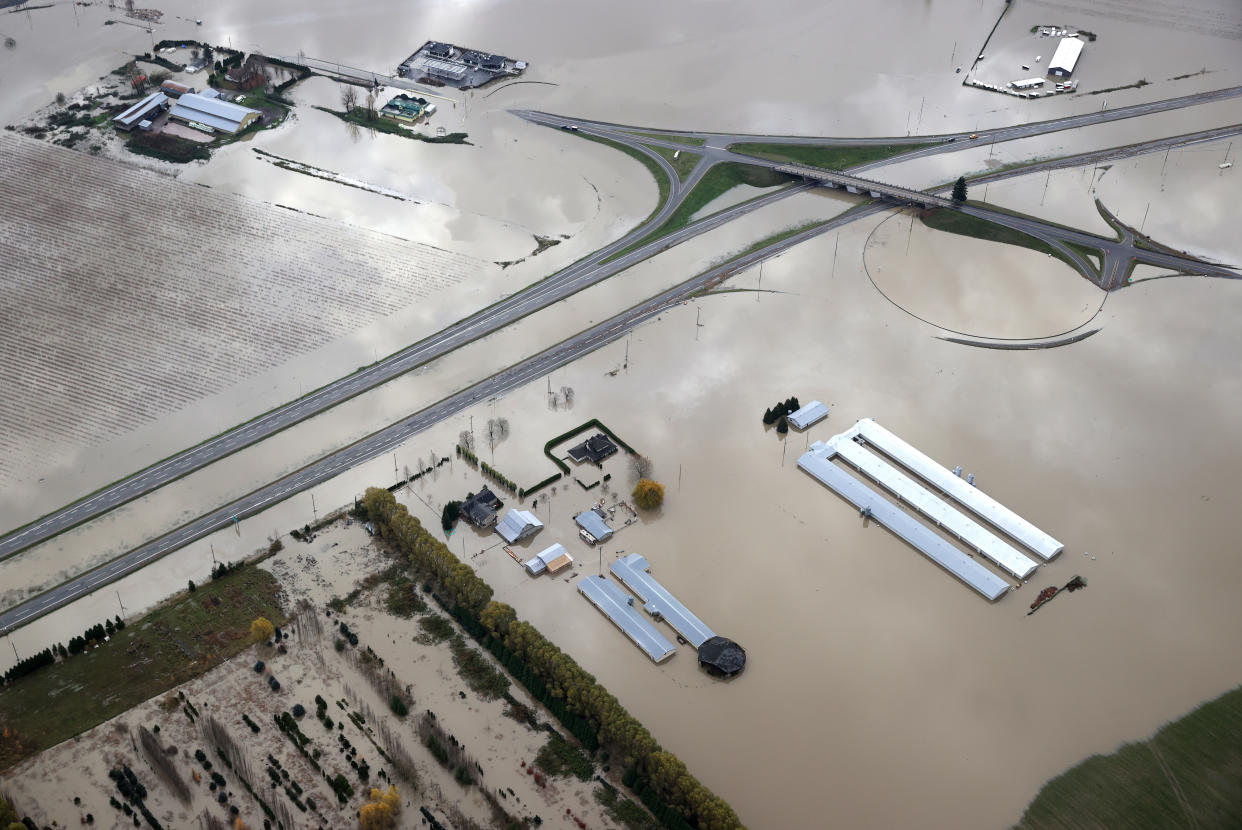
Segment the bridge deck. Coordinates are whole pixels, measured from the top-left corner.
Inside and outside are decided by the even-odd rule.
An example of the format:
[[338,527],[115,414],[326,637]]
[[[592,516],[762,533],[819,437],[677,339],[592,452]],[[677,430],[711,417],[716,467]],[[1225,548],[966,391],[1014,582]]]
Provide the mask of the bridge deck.
[[775,171],[835,186],[852,188],[895,200],[937,207],[949,207],[954,204],[950,199],[932,194],[888,184],[840,172],[799,165],[789,164],[774,167]]

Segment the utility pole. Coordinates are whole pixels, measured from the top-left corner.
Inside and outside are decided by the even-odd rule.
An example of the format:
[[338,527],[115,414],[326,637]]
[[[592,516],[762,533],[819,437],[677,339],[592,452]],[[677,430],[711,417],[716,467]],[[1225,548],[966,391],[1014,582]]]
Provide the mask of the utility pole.
[[1041,207],[1044,203],[1044,199],[1046,198],[1046,193],[1050,182],[1051,168],[1047,174],[1044,191],[1041,197]]
[[1149,201],[1145,210],[1144,216],[1140,226],[1140,234],[1144,232],[1146,218],[1150,209],[1150,201]]
[[762,287],[763,265],[765,264],[761,260],[760,265],[758,281],[758,287],[756,293],[756,298],[757,304],[759,301],[759,295],[762,290],[761,285]]
[[834,247],[834,252],[832,266],[832,272],[830,276],[835,277],[835,264],[837,260],[837,255],[839,247],[839,231],[838,231],[835,238]]
[[126,612],[125,608],[122,601],[118,590],[116,593],[118,601],[120,607],[121,615],[122,619],[124,619]]
[[312,503],[313,519],[317,523],[317,510],[313,494],[312,492],[310,495]]
[[210,550],[214,565],[217,561],[214,552],[214,544],[209,544]]
[[394,477],[399,479],[399,474],[397,462],[397,455],[394,451],[393,457],[394,465]]

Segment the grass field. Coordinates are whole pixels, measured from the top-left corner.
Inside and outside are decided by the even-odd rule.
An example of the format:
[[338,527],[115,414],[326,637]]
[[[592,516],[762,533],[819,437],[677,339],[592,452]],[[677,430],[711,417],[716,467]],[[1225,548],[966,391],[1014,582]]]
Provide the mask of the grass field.
[[265,570],[249,565],[186,594],[132,622],[103,645],[22,678],[0,692],[0,770],[89,729],[212,668],[249,645],[250,623],[261,615],[280,626],[286,619],[277,601],[279,587],[274,577]]
[[736,186],[744,184],[756,187],[775,187],[792,181],[791,177],[773,171],[767,168],[732,162],[723,162],[712,167],[694,187],[665,223],[641,239],[611,257],[612,259],[687,226],[692,216],[711,201]]
[[[950,209],[940,208],[922,212],[922,221],[931,228],[950,233],[1022,247],[1054,256],[1077,270],[1076,266],[1061,252],[1039,239],[1016,230]],[[1097,249],[1080,246],[1072,246],[1087,258],[1088,267],[1093,265],[1092,258],[1098,263],[1102,255]],[[1093,269],[1098,276],[1098,268]]]
[[680,151],[680,155],[675,158],[674,154],[678,152],[666,147],[652,146],[651,149],[666,159],[673,167],[677,173],[680,180],[684,180],[700,159],[702,155],[685,150]]
[[1094,756],[1047,783],[1031,804],[1014,830],[1084,830],[1088,828],[1125,828],[1129,830],[1191,828],[1198,830],[1224,830],[1242,827],[1242,688],[1237,688],[1169,724],[1145,741],[1127,744],[1108,756]]
[[935,146],[942,142],[931,142],[919,144],[883,145],[843,145],[837,146],[782,144],[775,144],[763,142],[734,143],[727,148],[733,151],[777,162],[799,164],[831,170],[844,170],[858,165],[882,160],[906,153]]
[[635,134],[637,135],[660,140],[681,143],[693,146],[702,146],[706,143],[706,139],[697,137],[675,134],[647,133],[640,132]]

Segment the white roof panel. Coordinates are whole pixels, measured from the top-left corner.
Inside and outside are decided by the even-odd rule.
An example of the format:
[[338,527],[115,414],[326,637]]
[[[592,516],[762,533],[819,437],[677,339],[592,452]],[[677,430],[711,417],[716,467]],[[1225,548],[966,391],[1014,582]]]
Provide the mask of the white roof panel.
[[1061,39],[1049,63],[1049,71],[1060,69],[1071,74],[1085,45],[1084,41],[1076,37],[1066,37]]
[[696,648],[715,635],[706,625],[648,573],[649,563],[640,554],[632,553],[613,563],[610,569],[627,587],[646,603],[645,610],[654,616],[657,612],[683,637]]
[[802,430],[827,417],[829,411],[827,406],[815,399],[788,416],[788,422],[797,429]]
[[827,486],[858,509],[871,508],[871,517],[989,600],[994,600],[1005,594],[1010,587],[1007,582],[958,549],[908,514],[902,511],[878,493],[832,463],[829,459],[834,450],[817,442],[818,449],[809,450],[798,460],[798,466]]
[[974,486],[968,483],[871,419],[861,419],[850,432],[856,431],[872,444],[923,479],[1034,552],[1046,561],[1052,559],[1063,550],[1064,545]]
[[579,580],[577,584],[579,591],[602,612],[654,661],[658,663],[672,656],[675,651],[674,646],[655,629],[633,606],[633,599],[619,587],[601,575],[590,575]]
[[940,497],[932,493],[883,459],[850,439],[835,442],[835,449],[845,460],[893,493],[901,500],[913,506],[937,525],[943,527],[1017,578],[1024,579],[1037,569],[1037,564],[991,532],[959,511]]

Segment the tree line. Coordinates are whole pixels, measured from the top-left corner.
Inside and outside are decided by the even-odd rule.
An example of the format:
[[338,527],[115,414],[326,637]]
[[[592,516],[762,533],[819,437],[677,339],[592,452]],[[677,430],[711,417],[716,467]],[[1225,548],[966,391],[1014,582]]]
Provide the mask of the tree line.
[[733,830],[742,826],[732,808],[691,775],[683,763],[672,754],[663,750],[648,730],[593,677],[529,623],[518,619],[513,607],[494,601],[492,588],[461,562],[385,489],[368,488],[362,506],[382,536],[418,570],[434,578],[447,594],[447,606],[471,633],[495,653],[506,654],[502,661],[536,696],[554,701],[553,714],[565,713],[568,727],[589,748],[612,746],[633,772],[633,778],[655,802],[660,802],[693,827],[703,830]]
[[108,637],[125,628],[125,623],[118,615],[112,620],[106,620],[104,624],[97,624],[85,630],[83,635],[74,637],[69,640],[68,647],[59,643],[22,660],[5,672],[4,677],[5,684],[15,681],[46,666],[53,665],[58,657],[63,660],[83,652],[88,648],[101,643]]

